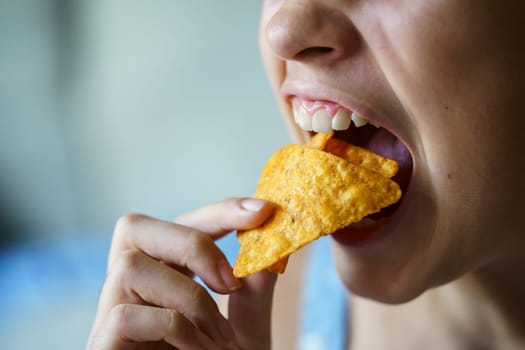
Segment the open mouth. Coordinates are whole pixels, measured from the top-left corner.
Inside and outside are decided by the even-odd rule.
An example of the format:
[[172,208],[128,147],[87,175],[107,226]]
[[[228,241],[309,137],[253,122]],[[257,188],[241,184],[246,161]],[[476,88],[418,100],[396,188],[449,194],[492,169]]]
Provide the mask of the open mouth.
[[[413,161],[410,151],[404,142],[393,133],[375,122],[333,102],[321,100],[316,100],[294,97],[292,101],[295,122],[304,130],[308,131],[312,137],[316,132],[328,133],[334,130],[334,137],[349,143],[366,149],[385,157],[396,160],[399,165],[399,170],[392,180],[399,184],[404,195],[410,183],[413,170]],[[366,240],[371,236],[377,227],[393,215],[403,200],[403,197],[399,202],[383,209],[379,212],[370,215],[360,222],[340,230],[341,234],[337,233],[333,236],[340,236],[352,230],[352,235],[344,235],[348,242],[354,244]]]

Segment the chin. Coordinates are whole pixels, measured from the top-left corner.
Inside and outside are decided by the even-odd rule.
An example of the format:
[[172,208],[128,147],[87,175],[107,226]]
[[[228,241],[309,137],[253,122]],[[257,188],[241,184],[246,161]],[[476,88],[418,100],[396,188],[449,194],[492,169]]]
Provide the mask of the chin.
[[[389,135],[379,139],[391,142],[373,145],[374,152],[396,159],[400,165],[400,171],[393,179],[402,187],[403,195],[400,202],[371,215],[360,222],[333,233],[332,237],[336,264],[343,283],[352,293],[384,303],[397,304],[409,301],[417,297],[432,285],[432,279],[440,265],[433,263],[439,260],[440,252],[436,251],[433,245],[438,235],[438,219],[437,200],[429,180],[431,174],[417,157],[417,153],[413,152],[398,138],[386,130],[378,131]],[[357,134],[354,129],[353,134]]]

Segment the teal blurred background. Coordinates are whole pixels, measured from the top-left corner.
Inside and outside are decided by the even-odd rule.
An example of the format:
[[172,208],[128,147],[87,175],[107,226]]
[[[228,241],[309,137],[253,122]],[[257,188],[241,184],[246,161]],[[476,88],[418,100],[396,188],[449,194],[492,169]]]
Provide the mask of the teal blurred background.
[[289,141],[265,78],[258,51],[257,34],[260,1],[252,0],[0,0],[0,302],[0,337],[3,349],[80,349],[84,346],[94,314],[113,225],[120,215],[138,212],[169,220],[183,212],[226,197],[250,195],[266,159],[276,148]]

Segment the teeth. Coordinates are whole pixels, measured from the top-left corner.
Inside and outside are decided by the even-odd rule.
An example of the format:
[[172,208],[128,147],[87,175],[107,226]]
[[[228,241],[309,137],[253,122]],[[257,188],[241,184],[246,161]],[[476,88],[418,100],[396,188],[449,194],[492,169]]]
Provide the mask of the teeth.
[[314,113],[312,120],[312,129],[317,132],[324,133],[330,133],[332,129],[332,119],[328,113],[325,109],[319,109],[318,111]]
[[353,122],[356,127],[361,127],[369,123],[367,119],[360,116],[354,112],[351,112],[343,108],[339,108],[333,117],[332,117],[327,109],[322,108],[317,110],[312,116],[304,106],[300,106],[299,109],[293,108],[293,114],[295,122],[304,130],[309,131],[314,130],[312,131],[323,133],[329,133],[333,130],[347,130]]
[[361,117],[355,113],[352,113],[351,118],[354,123],[354,124],[356,127],[360,127],[365,125],[368,124],[368,121],[365,119]]
[[332,120],[331,125],[332,129],[335,130],[345,130],[349,128],[352,120],[350,114],[345,110],[340,108],[337,112]]
[[296,121],[299,126],[304,130],[308,131],[312,130],[312,119],[307,112],[302,106],[296,114]]

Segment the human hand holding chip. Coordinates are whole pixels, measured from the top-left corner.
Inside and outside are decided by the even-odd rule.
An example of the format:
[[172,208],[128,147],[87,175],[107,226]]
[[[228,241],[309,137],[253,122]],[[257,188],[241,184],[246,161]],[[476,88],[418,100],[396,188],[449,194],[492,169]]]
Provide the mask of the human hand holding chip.
[[265,269],[280,273],[284,272],[288,256],[297,250],[322,236],[330,234],[353,223],[358,222],[366,216],[397,202],[401,197],[400,186],[390,179],[398,171],[398,164],[393,160],[385,158],[367,150],[332,138],[332,134],[317,134],[308,145],[288,145],[277,151],[268,161],[262,173],[254,196],[274,202],[276,206],[274,214],[261,227],[237,233],[241,248],[234,266],[234,276],[243,277]]

